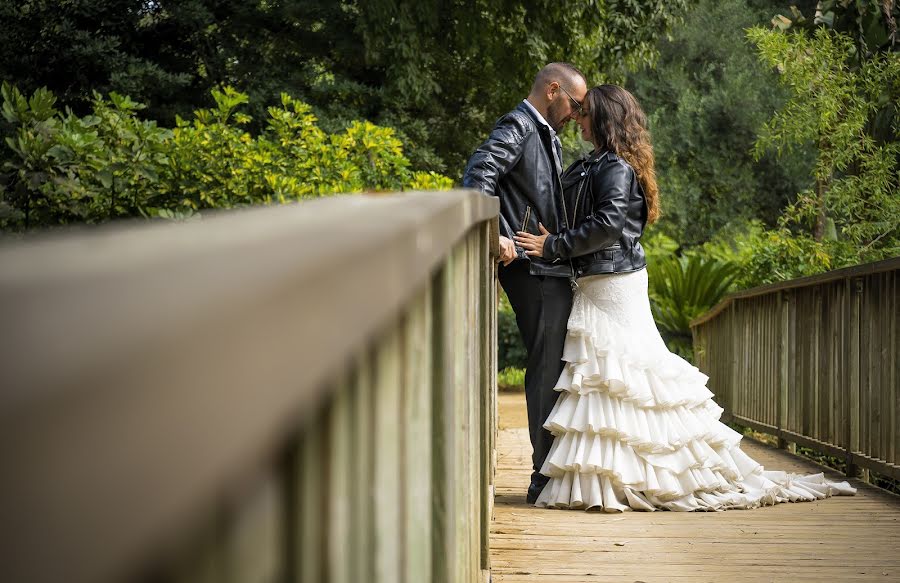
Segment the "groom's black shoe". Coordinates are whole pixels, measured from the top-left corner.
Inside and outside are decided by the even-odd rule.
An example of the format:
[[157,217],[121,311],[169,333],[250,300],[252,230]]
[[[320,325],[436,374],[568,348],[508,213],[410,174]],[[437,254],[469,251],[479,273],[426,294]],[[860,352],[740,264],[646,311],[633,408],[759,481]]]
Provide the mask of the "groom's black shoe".
[[526,503],[532,506],[536,502],[540,494],[547,482],[542,480],[541,483],[531,482],[528,489],[526,497]]

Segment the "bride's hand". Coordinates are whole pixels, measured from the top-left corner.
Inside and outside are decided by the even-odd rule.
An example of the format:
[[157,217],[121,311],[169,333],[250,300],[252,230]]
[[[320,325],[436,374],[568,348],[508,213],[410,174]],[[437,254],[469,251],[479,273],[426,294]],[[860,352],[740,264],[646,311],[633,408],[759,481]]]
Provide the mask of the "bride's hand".
[[516,243],[526,251],[526,255],[533,256],[542,257],[543,253],[543,247],[546,239],[550,234],[543,225],[539,222],[539,229],[542,235],[534,235],[528,232],[520,231],[516,234],[515,239]]

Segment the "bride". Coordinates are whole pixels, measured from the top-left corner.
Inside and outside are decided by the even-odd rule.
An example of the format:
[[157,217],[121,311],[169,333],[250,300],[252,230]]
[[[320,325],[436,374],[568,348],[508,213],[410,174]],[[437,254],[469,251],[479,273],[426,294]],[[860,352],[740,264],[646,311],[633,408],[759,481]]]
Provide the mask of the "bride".
[[693,366],[667,350],[651,316],[645,256],[639,240],[645,226],[659,217],[659,197],[655,177],[653,153],[643,111],[629,91],[614,85],[599,85],[587,93],[579,120],[583,139],[594,145],[593,153],[569,166],[563,176],[568,229],[552,235],[541,225],[541,236],[520,231],[515,241],[530,255],[571,263],[577,280],[563,358],[567,362],[555,388],[561,393],[544,426],[554,434],[554,442],[540,473],[551,477],[536,501],[536,506],[595,509],[610,511],[667,509],[681,511],[751,508],[788,501],[816,500],[835,494],[855,494],[848,482],[828,482],[822,474],[804,476],[766,470],[740,449],[741,435],[719,421],[722,411],[705,385],[708,378]]

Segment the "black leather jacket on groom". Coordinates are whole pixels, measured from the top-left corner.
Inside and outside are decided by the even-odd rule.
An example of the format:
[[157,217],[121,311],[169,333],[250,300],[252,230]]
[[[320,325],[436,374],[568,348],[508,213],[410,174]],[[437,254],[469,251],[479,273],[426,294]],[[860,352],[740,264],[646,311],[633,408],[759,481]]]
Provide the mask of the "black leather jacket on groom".
[[[553,143],[549,129],[537,120],[533,113],[524,103],[499,119],[487,140],[471,155],[463,179],[463,185],[500,198],[500,234],[512,239],[518,230],[539,234],[538,223],[542,223],[550,232],[558,232],[567,226],[563,218],[565,204],[560,177],[554,162]],[[545,275],[561,277],[572,277],[572,267],[567,261],[527,257],[521,248],[517,248],[518,261],[531,261],[529,270],[532,275]]]
[[552,261],[572,260],[576,277],[591,275],[636,271],[646,266],[645,256],[640,240],[647,218],[647,208],[643,192],[634,170],[627,162],[610,152],[603,152],[573,163],[564,173],[562,178],[569,207],[569,222],[575,228],[558,231],[547,237],[543,249],[543,257]]

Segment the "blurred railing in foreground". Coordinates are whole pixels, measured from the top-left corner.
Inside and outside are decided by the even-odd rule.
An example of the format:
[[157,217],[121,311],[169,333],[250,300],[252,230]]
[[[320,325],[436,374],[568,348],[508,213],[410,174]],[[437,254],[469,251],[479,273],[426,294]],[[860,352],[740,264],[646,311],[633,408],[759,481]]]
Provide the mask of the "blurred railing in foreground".
[[710,376],[709,386],[725,410],[724,418],[779,437],[781,444],[797,443],[846,460],[849,475],[865,468],[900,480],[900,356],[897,351],[900,332],[900,257],[762,287],[730,295],[708,313],[691,323],[698,367]]
[[497,200],[468,191],[375,197],[355,196],[228,213],[190,224],[137,224],[50,236],[0,247],[0,580],[12,582],[201,581],[256,583],[283,581],[450,582],[482,580],[488,568],[488,538],[494,468],[496,339],[495,255]]

